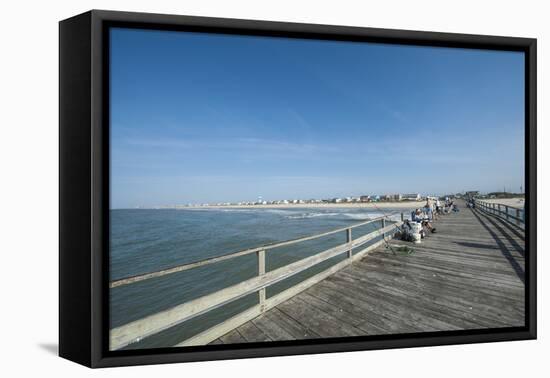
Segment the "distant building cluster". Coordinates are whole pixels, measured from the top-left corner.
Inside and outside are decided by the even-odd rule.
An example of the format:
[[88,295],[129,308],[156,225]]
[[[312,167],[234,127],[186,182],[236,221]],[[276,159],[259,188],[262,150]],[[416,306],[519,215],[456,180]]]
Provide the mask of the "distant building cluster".
[[312,204],[334,204],[359,203],[382,202],[416,201],[419,201],[427,197],[417,193],[411,194],[395,194],[373,195],[367,195],[329,198],[321,199],[292,199],[270,200],[264,200],[260,197],[254,201],[227,202],[192,204],[190,204],[176,207],[183,207],[190,206],[194,207],[199,206],[242,206],[265,205],[289,205]]
[[481,191],[473,190],[458,193],[439,195],[423,195],[419,193],[397,194],[369,195],[339,197],[320,199],[292,199],[270,200],[265,200],[261,197],[254,201],[227,202],[205,203],[191,203],[184,205],[174,205],[155,207],[156,208],[175,208],[198,207],[203,207],[244,206],[273,205],[290,205],[313,204],[334,204],[373,203],[416,201],[420,201],[428,199],[433,200],[440,198],[463,198],[467,200],[473,198],[509,198],[524,197],[524,193],[499,192],[479,193]]

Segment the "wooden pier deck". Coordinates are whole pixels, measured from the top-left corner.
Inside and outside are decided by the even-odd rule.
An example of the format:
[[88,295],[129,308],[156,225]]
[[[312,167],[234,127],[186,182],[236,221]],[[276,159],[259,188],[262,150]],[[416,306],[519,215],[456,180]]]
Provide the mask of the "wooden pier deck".
[[391,242],[393,246],[406,244],[415,248],[412,254],[393,252],[383,245],[370,252],[367,256],[342,269],[291,298],[218,338],[211,343],[216,344],[384,334],[524,326],[525,291],[524,280],[524,234],[521,229],[496,216],[477,210],[472,210],[460,203],[460,212],[442,216],[435,224],[438,232],[430,235],[418,245],[396,241]]

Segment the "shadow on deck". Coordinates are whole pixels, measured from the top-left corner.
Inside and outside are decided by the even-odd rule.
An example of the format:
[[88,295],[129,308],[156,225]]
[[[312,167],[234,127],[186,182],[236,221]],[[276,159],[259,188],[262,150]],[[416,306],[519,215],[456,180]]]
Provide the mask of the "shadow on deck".
[[[462,206],[459,213],[443,216],[436,223],[437,233],[430,235],[414,248],[413,254],[394,253],[385,246],[380,247],[361,260],[343,269],[292,298],[215,340],[212,344],[250,342],[418,332],[524,326],[525,291],[524,284],[524,232],[499,218]],[[392,245],[405,244],[399,241],[391,241]]]

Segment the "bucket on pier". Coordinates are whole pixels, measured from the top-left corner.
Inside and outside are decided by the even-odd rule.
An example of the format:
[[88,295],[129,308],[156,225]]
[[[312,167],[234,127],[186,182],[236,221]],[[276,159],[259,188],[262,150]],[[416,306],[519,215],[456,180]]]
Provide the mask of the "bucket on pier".
[[414,243],[420,243],[421,239],[421,233],[422,227],[421,223],[415,222],[411,222],[411,229],[412,239]]

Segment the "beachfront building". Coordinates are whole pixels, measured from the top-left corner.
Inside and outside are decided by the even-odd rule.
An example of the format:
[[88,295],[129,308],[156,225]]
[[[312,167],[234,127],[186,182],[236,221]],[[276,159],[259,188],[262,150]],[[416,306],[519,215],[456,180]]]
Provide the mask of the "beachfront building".
[[383,202],[384,201],[401,201],[402,197],[401,194],[387,194],[382,197]]
[[363,195],[361,196],[360,197],[360,202],[370,202],[371,200],[371,196],[369,195]]
[[402,196],[402,200],[414,201],[418,201],[421,200],[422,197],[421,196],[419,193],[415,193],[411,194],[403,194]]
[[466,191],[465,193],[465,197],[468,198],[474,198],[478,196],[479,196],[479,191]]

